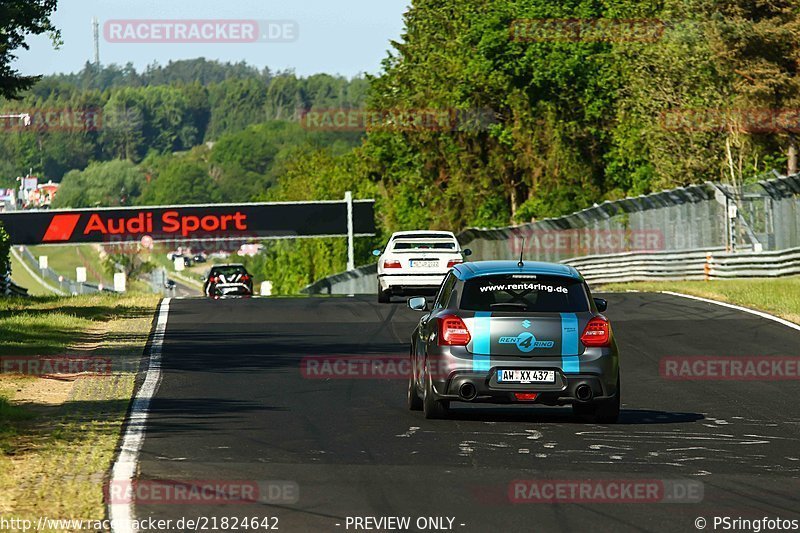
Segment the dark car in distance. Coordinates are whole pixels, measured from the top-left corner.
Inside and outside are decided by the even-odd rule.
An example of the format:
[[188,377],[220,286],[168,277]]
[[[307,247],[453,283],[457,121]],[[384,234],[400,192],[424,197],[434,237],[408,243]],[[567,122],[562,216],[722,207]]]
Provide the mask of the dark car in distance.
[[244,295],[248,296],[253,294],[253,279],[242,264],[226,264],[224,265],[216,265],[210,268],[204,278],[204,295],[211,297],[234,295]]

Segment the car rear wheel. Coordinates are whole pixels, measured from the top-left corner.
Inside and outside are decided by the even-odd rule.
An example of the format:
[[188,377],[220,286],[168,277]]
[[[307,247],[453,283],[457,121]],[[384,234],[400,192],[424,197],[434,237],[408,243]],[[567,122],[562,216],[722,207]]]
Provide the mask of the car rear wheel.
[[413,375],[409,377],[407,396],[407,405],[410,410],[415,411],[419,411],[423,409],[423,400],[419,396],[414,377]]
[[378,285],[378,302],[381,303],[390,303],[391,301],[391,292],[382,290],[382,289],[379,282]]
[[436,400],[434,397],[431,380],[427,377],[424,381],[423,400],[423,410],[426,419],[439,419],[447,417],[449,410],[449,402],[445,400]]

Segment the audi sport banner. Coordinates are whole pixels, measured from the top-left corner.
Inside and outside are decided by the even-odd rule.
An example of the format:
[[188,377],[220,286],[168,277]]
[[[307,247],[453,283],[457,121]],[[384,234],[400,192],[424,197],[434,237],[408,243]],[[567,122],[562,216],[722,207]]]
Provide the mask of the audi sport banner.
[[[347,236],[347,203],[343,201],[320,202],[231,204],[83,209],[56,211],[21,211],[0,213],[0,220],[14,244],[101,243],[130,242],[147,238],[158,241],[225,238],[230,239]],[[353,232],[355,236],[375,235],[374,200],[353,200]]]

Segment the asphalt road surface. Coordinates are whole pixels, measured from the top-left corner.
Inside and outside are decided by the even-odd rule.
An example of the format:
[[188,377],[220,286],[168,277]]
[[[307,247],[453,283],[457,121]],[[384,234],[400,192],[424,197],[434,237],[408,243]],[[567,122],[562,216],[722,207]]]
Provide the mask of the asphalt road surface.
[[[479,406],[458,407],[450,420],[429,420],[405,407],[405,379],[333,379],[304,375],[303,357],[354,356],[387,358],[408,354],[408,338],[419,316],[400,303],[379,306],[372,297],[287,299],[173,299],[166,330],[160,387],[153,401],[140,460],[139,483],[173,479],[189,486],[211,482],[259,482],[261,503],[231,504],[214,497],[211,503],[139,502],[133,510],[138,518],[205,517],[221,531],[222,517],[275,517],[280,531],[390,531],[397,523],[356,522],[356,517],[409,517],[411,531],[696,531],[695,520],[704,517],[707,531],[713,531],[713,517],[800,519],[800,392],[797,381],[692,381],[663,379],[658,368],[661,358],[673,356],[798,356],[800,333],[771,321],[717,306],[673,296],[631,293],[608,295],[609,310],[622,355],[623,411],[618,425],[603,426],[573,417],[570,408]],[[519,479],[542,489],[544,481],[604,483],[661,483],[654,498],[635,497],[623,503],[606,491],[609,502],[582,501],[534,502],[535,493],[509,491]],[[419,518],[445,517],[442,524],[417,522]],[[663,502],[676,497],[681,503]]]

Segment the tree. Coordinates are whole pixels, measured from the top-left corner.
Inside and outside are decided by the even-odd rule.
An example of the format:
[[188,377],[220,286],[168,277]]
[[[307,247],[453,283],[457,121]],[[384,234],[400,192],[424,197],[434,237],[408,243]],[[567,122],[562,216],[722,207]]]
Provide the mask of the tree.
[[60,42],[60,33],[52,24],[50,18],[56,7],[57,0],[4,0],[0,5],[0,96],[7,98],[15,98],[20,91],[30,88],[41,76],[24,76],[11,66],[16,57],[13,52],[21,48],[26,50],[30,47],[25,41],[27,34],[39,35],[45,33],[50,33],[53,41],[57,46]]
[[53,202],[53,208],[76,208],[100,206],[107,207],[130,205],[135,202],[141,194],[146,182],[144,173],[131,162],[123,160],[115,160],[108,162],[96,162],[91,164],[83,171],[75,170],[68,172],[64,177]]

